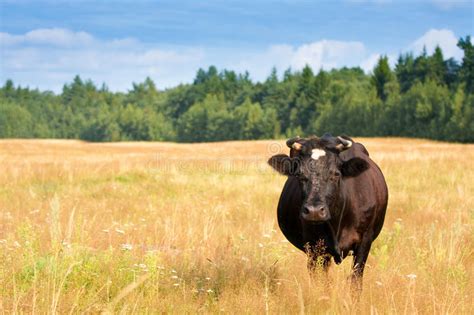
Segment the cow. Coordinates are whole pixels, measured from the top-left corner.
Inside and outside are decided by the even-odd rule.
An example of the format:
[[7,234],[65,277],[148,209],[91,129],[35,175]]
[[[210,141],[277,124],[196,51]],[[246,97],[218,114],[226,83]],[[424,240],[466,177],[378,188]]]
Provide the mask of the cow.
[[332,257],[337,265],[349,255],[353,255],[353,266],[351,278],[359,288],[362,284],[362,276],[371,245],[382,229],[388,201],[388,189],[383,175],[379,167],[371,160],[365,147],[346,136],[333,137],[328,133],[320,138],[315,136],[307,138],[297,138],[289,139],[286,144],[290,149],[290,156],[283,154],[273,155],[267,163],[278,172],[288,177],[279,200],[277,212],[279,226],[285,236],[293,245],[307,254],[308,258],[307,267],[312,274],[319,265],[326,272],[331,262]]

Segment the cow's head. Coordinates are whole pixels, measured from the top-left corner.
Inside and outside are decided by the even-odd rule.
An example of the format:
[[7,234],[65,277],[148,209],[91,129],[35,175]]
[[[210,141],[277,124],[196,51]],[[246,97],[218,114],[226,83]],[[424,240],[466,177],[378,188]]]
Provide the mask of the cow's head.
[[274,169],[284,175],[297,177],[299,181],[303,195],[303,202],[300,214],[301,218],[306,222],[319,223],[327,221],[331,219],[331,210],[336,208],[341,198],[341,183],[344,178],[357,176],[368,168],[369,164],[363,159],[354,157],[346,161],[342,160],[339,154],[352,146],[352,141],[339,137],[333,137],[329,135],[324,135],[323,137],[299,138],[288,139],[287,144],[291,149],[290,156],[282,154],[274,155],[267,161]]

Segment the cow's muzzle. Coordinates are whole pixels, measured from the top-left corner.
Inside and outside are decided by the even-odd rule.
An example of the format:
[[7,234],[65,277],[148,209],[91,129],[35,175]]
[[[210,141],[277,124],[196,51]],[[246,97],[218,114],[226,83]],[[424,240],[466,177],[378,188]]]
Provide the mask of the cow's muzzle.
[[302,219],[308,222],[315,223],[320,223],[325,222],[331,219],[331,214],[330,216],[329,208],[325,205],[309,205],[305,204],[302,209],[301,216]]

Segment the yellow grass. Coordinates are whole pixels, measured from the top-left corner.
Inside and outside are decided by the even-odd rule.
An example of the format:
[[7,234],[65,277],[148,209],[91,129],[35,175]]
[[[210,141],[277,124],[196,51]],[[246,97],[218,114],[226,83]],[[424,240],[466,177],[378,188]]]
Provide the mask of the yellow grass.
[[264,162],[273,153],[287,151],[282,142],[262,141],[197,144],[147,143],[92,144],[76,141],[0,140],[0,313],[80,313],[84,312],[125,313],[290,313],[453,314],[469,314],[473,311],[474,241],[474,146],[405,139],[357,139],[366,145],[372,157],[383,169],[390,191],[390,200],[384,229],[372,248],[364,278],[364,289],[358,301],[352,296],[347,278],[350,273],[351,259],[346,259],[341,266],[331,266],[327,280],[321,275],[311,278],[306,271],[306,257],[286,242],[276,223],[276,204],[285,179],[268,168]]

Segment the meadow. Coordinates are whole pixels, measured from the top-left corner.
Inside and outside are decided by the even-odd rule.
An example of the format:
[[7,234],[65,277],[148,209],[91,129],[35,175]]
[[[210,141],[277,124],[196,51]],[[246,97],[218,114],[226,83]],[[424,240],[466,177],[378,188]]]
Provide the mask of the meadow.
[[385,175],[390,191],[389,204],[384,228],[372,247],[364,277],[364,288],[358,300],[350,291],[351,256],[338,266],[332,264],[327,278],[319,274],[311,277],[306,270],[306,257],[285,240],[276,222],[276,206],[285,178],[267,167],[266,160],[273,154],[288,151],[283,141],[246,141],[194,144],[157,143],[89,143],[71,140],[0,140],[0,314],[23,313],[227,313],[384,314],[470,314],[474,308],[474,145],[456,144],[413,139],[391,138],[360,138]]

